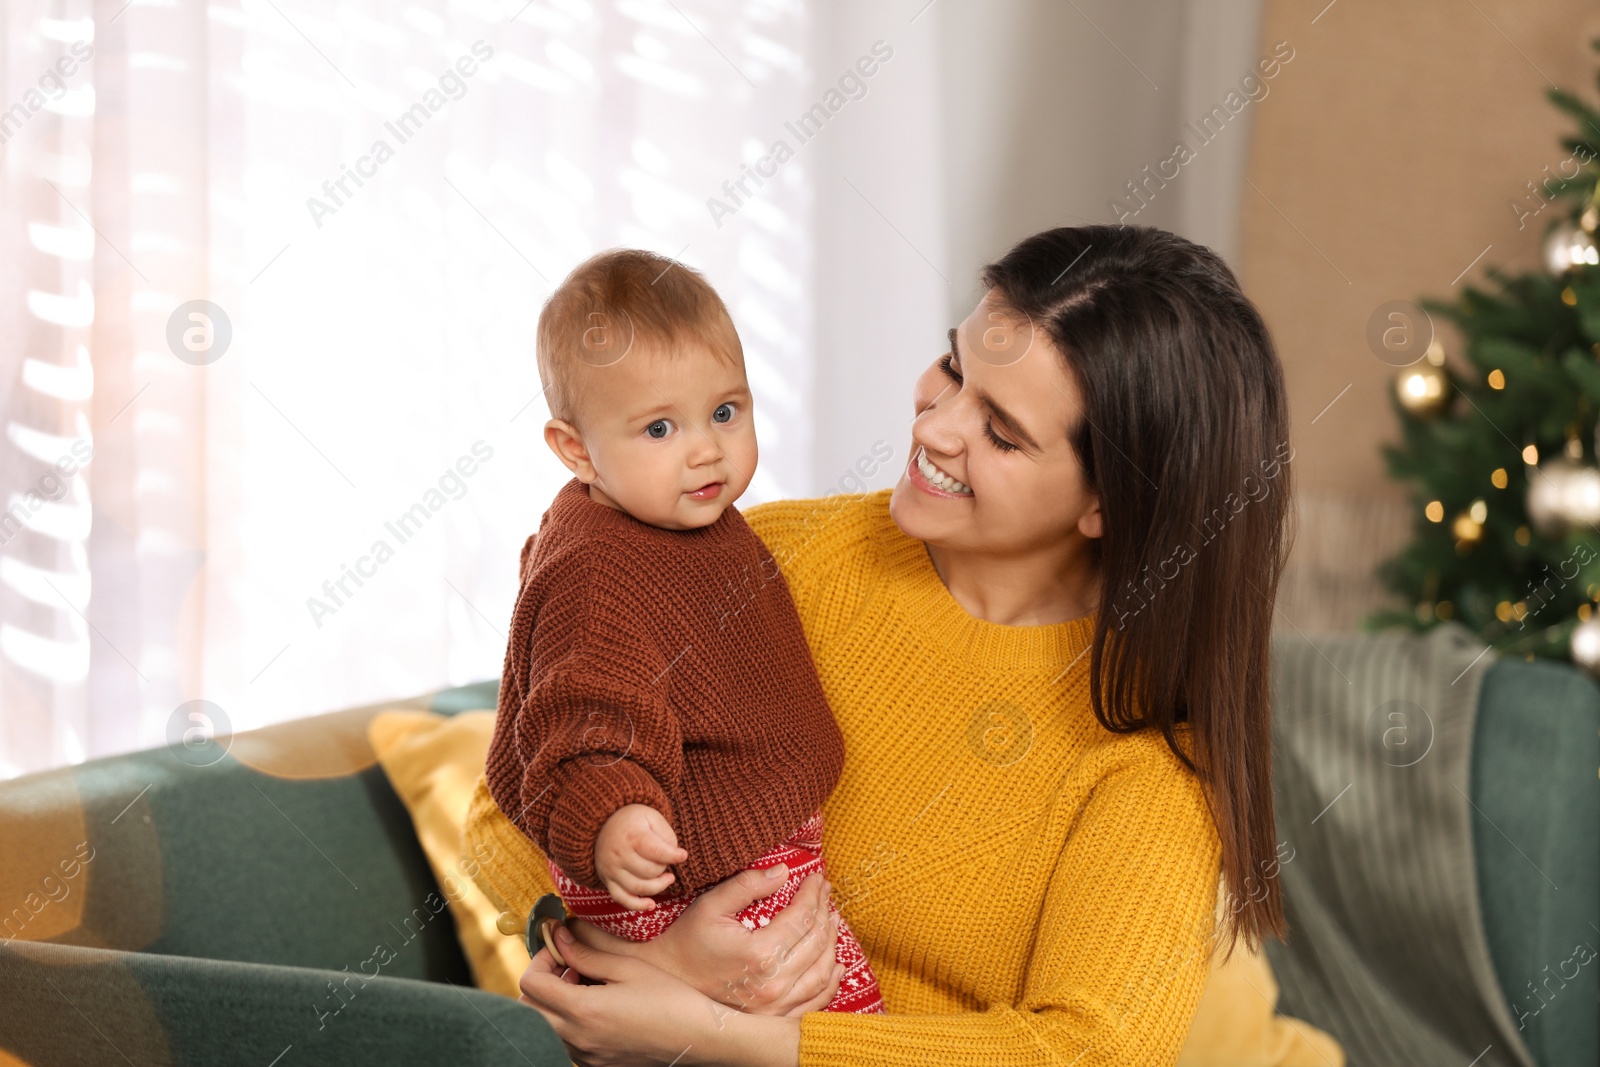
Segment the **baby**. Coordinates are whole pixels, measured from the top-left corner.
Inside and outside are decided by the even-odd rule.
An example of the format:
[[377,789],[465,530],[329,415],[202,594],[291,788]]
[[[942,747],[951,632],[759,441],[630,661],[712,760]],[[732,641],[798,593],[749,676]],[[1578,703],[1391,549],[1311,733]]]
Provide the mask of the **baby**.
[[[613,250],[581,263],[546,302],[537,327],[538,366],[551,413],[544,440],[575,476],[561,489],[522,551],[521,586],[513,615],[486,778],[497,805],[541,848],[565,905],[576,916],[633,941],[656,937],[701,892],[744,869],[789,868],[782,887],[739,913],[750,930],[767,924],[812,872],[823,871],[821,804],[838,782],[844,757],[842,737],[821,689],[789,590],[770,553],[732,505],[746,489],[758,459],[752,405],[739,339],[721,299],[699,273],[670,259],[643,251]],[[826,1011],[882,1013],[879,985],[857,941],[840,917],[836,953],[844,977]]]

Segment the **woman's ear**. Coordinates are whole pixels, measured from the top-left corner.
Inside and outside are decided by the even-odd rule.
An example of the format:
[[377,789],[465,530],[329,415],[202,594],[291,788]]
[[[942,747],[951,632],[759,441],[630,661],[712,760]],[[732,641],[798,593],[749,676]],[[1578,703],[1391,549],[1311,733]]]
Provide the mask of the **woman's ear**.
[[1103,534],[1103,520],[1099,502],[1097,497],[1090,497],[1090,507],[1079,517],[1077,527],[1084,536],[1090,538],[1100,538]]
[[565,420],[552,418],[546,424],[544,430],[545,441],[561,462],[586,485],[594,482],[597,477],[597,471],[575,426]]

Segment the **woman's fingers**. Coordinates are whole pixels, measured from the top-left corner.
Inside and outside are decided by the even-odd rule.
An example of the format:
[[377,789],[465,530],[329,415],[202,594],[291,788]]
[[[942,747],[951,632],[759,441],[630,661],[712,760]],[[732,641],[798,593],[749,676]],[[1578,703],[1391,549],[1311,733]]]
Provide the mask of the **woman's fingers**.
[[[828,947],[812,963],[796,976],[784,999],[788,1004],[783,1014],[794,1016],[810,1011],[821,1010],[830,1002],[838,988],[844,972],[843,964],[838,961],[833,942],[836,937],[825,938]],[[836,934],[838,921],[833,914],[827,919],[829,932]]]
[[798,1016],[806,1013],[825,1009],[836,994],[844,974],[844,965],[831,957],[822,957],[812,971],[808,971],[796,985],[796,989],[803,992],[815,988],[819,992],[785,1013],[790,1016]]
[[786,865],[780,864],[770,868],[759,870],[746,869],[735,876],[724,880],[700,895],[690,907],[706,909],[716,916],[730,918],[755,901],[769,896],[783,885],[787,870]]
[[819,927],[828,914],[829,884],[824,874],[820,872],[815,872],[804,880],[792,903],[800,905],[795,917],[797,921],[803,921],[810,925]]
[[563,964],[557,963],[547,948],[540,948],[532,958],[522,977],[526,978],[531,975],[559,977],[566,968]]
[[563,967],[555,962],[547,949],[540,948],[519,978],[519,987],[524,998],[531,1000],[536,1007],[565,1016],[569,1014],[572,995],[564,987],[580,984],[580,976],[609,982],[623,977],[641,964],[636,960],[594,949],[580,942],[564,927],[557,927],[554,935],[561,953],[568,965]]
[[753,935],[759,942],[764,957],[779,953],[776,962],[781,969],[797,968],[802,971],[809,968],[824,952],[832,949],[827,922],[829,912],[827,907],[826,880],[819,872],[806,879],[788,906],[777,913],[767,927]]
[[636,958],[642,958],[638,950],[638,943],[608,932],[590,922],[570,916],[566,923],[567,929],[587,947],[614,954],[632,955]]
[[[568,973],[576,972],[584,977],[606,982],[616,981],[639,974],[640,967],[649,970],[649,965],[628,956],[618,955],[595,950],[581,943],[563,926],[556,930],[555,936],[559,950],[569,964]],[[528,977],[529,971],[524,971],[524,977]]]
[[568,972],[584,975],[582,984],[574,986],[553,977],[549,964],[531,965],[523,978],[521,1002],[539,1010],[566,1047],[567,1058],[586,1067],[629,1067],[682,1061],[690,1047],[697,1053],[696,1062],[754,1062],[748,1057],[712,1056],[715,1051],[735,1052],[746,1046],[722,1042],[718,1024],[726,1025],[717,1004],[674,975],[635,958],[593,950],[564,930],[557,931],[558,949],[572,965]]
[[833,973],[837,932],[829,905],[825,879],[820,874],[808,877],[787,908],[780,911],[768,926],[747,936],[759,951],[758,962],[747,968],[740,990],[741,1000],[735,1005],[748,1012],[781,1015],[826,1005],[838,983]]
[[[659,973],[637,960],[598,951],[582,944],[562,926],[554,933],[562,954],[571,965],[564,968],[554,962],[548,950],[540,948],[520,977],[518,1001],[538,1011],[567,1047],[569,1055],[581,1063],[588,1063],[574,1043],[585,1046],[585,1029],[595,1007],[594,996],[609,983],[625,981],[637,983]],[[599,984],[584,986],[581,978],[592,978]]]
[[842,974],[842,969],[835,975],[837,966],[836,949],[837,920],[831,915],[823,921],[821,932],[814,931],[809,934],[810,942],[816,944],[819,950],[813,960],[803,967],[792,958],[787,965],[788,981],[780,1002],[787,1006],[798,1001],[801,1011],[818,1010],[830,1000]]
[[[563,987],[576,983],[575,971],[557,964],[547,949],[541,948],[534,956],[519,978],[519,1000],[539,1010],[554,1027],[557,1017],[566,1018],[570,1006]],[[563,944],[563,956],[567,952]]]
[[753,931],[743,927],[738,914],[754,902],[770,896],[784,885],[790,869],[781,864],[765,869],[747,869],[701,893],[657,939],[637,944],[628,954],[667,971],[719,1003],[745,1012],[774,1015],[785,1013],[797,1003],[792,992],[797,976],[818,965],[819,958],[833,954],[834,937],[827,925],[828,912],[824,878],[818,875],[804,881],[787,907],[777,912],[770,924]]
[[820,910],[825,932],[825,951],[830,954],[834,952],[837,944],[839,927],[841,920],[840,914],[834,907],[830,906],[831,884],[824,888]]

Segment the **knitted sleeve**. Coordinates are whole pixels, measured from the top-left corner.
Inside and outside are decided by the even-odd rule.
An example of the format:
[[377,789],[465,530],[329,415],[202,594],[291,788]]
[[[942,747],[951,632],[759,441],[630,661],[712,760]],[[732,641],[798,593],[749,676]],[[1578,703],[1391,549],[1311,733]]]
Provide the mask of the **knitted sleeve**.
[[[1221,849],[1198,781],[1174,758],[1164,759],[1142,743],[1140,757],[1107,774],[1088,797],[1055,867],[1039,918],[1036,946],[1015,1004],[950,1015],[855,1015],[812,1011],[802,1016],[800,1067],[844,1067],[983,1064],[1001,1067],[1072,1064],[1076,1067],[1154,1067],[1175,1064],[1208,977]],[[1014,920],[986,915],[980,902],[967,901],[959,884],[931,887],[949,900],[948,922],[968,929],[927,935],[929,943],[961,936],[983,938],[985,922]]]
[[636,562],[631,567],[622,550],[597,541],[549,572],[526,643],[526,669],[515,672],[528,680],[515,709],[513,742],[521,768],[519,811],[506,812],[571,879],[588,887],[603,888],[594,867],[595,841],[607,818],[626,803],[644,803],[657,809],[678,830],[668,792],[676,787],[682,773],[682,739],[679,723],[665,697],[666,658],[625,589],[641,580]]

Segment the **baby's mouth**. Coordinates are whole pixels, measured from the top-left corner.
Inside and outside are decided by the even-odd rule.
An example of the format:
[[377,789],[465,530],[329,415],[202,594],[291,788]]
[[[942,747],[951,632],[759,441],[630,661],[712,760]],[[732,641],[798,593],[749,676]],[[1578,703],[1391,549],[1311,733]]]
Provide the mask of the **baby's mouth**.
[[716,480],[686,494],[693,499],[700,500],[711,500],[718,496],[722,490],[724,483]]

